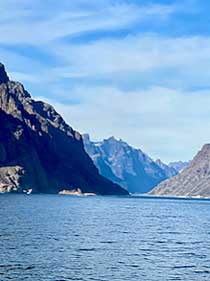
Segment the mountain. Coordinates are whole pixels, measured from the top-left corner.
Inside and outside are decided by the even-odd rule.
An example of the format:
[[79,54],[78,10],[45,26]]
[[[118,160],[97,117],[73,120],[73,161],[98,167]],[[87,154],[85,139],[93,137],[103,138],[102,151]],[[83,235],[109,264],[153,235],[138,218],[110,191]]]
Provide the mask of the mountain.
[[102,175],[106,177],[125,188],[132,193],[144,193],[149,191],[156,185],[170,176],[177,173],[174,169],[167,167],[167,165],[154,162],[149,156],[139,149],[135,149],[122,140],[116,140],[113,136],[100,142],[95,142],[91,141],[89,135],[85,134],[83,138],[85,149],[92,159]]
[[167,165],[164,163],[159,159],[155,161],[158,166],[164,171],[167,178],[169,178],[175,176],[178,172],[174,167]]
[[9,80],[3,64],[0,64],[0,192],[25,192],[29,191],[35,193],[55,193],[73,191],[80,193],[93,193],[105,195],[120,194],[127,194],[129,193],[118,185],[103,177],[99,173],[93,162],[85,151],[81,135],[70,127],[54,109],[52,106],[40,101],[34,101],[29,94],[20,83]]
[[169,167],[174,169],[178,172],[179,172],[188,166],[189,166],[190,162],[191,161],[182,162],[184,161],[178,161],[176,162],[172,162],[168,164]]
[[177,175],[161,183],[156,187],[152,190],[150,194],[154,195],[167,196],[174,196],[197,197],[210,197],[210,144],[203,145],[203,147],[194,158],[189,165]]

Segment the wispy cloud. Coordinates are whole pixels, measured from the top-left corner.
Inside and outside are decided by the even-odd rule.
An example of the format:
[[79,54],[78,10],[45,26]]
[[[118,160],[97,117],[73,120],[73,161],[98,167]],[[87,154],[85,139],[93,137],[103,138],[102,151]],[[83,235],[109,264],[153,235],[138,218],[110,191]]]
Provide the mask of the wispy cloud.
[[93,43],[74,45],[67,45],[57,46],[55,49],[56,54],[61,57],[67,62],[66,66],[57,68],[58,77],[72,78],[76,77],[88,81],[97,81],[100,79],[119,87],[140,88],[154,85],[192,89],[196,87],[209,87],[210,59],[210,37],[198,37],[168,38],[155,35],[149,35],[143,36],[138,34],[134,36],[128,36],[122,39],[110,39],[100,40]]
[[113,135],[124,139],[137,147],[142,147],[153,156],[167,160],[186,159],[191,158],[193,154],[202,144],[210,139],[210,133],[205,129],[210,127],[208,115],[209,94],[210,84],[209,80],[210,70],[210,34],[208,30],[205,14],[209,5],[196,0],[173,1],[167,4],[172,1],[156,0],[147,1],[125,0],[66,0],[56,1],[9,0],[0,2],[0,10],[1,14],[0,23],[0,55],[2,60],[6,65],[10,75],[13,79],[22,81],[35,97],[41,97],[53,103],[60,112],[64,115],[68,122],[78,130],[91,133],[93,137],[99,139]]
[[168,161],[179,159],[189,159],[195,154],[202,144],[208,142],[210,138],[210,126],[209,109],[210,99],[209,90],[203,91],[198,91],[193,93],[174,90],[174,89],[158,87],[139,91],[124,92],[112,87],[98,87],[94,89],[85,87],[77,87],[74,92],[75,96],[80,100],[80,103],[60,103],[55,100],[46,99],[55,106],[58,111],[62,113],[66,120],[76,128],[80,128],[81,133],[89,132],[95,140],[99,140],[114,135],[125,140],[136,147],[140,147],[155,158],[161,157],[163,160]]
[[174,11],[174,7],[166,5],[147,5],[141,6],[126,2],[120,1],[91,1],[92,5],[88,5],[89,1],[69,1],[69,5],[65,0],[62,4],[54,6],[47,5],[40,2],[28,1],[23,1],[16,10],[16,1],[15,1],[3,2],[0,5],[0,10],[4,11],[3,16],[0,20],[1,24],[0,38],[0,42],[15,43],[32,43],[36,45],[45,44],[51,41],[67,36],[72,36],[87,31],[87,32],[101,30],[111,30],[128,26],[140,21],[155,17],[160,19],[166,17]]

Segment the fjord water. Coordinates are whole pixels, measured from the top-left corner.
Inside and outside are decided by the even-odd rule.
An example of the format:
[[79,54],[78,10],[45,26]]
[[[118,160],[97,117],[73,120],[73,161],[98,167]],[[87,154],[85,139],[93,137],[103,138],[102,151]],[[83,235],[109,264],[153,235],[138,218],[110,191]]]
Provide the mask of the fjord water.
[[60,195],[13,195],[0,195],[0,280],[43,280],[47,281],[76,280],[84,281],[94,280],[103,281],[144,280],[148,281],[167,280],[210,280],[210,201],[194,200],[177,200],[129,197],[80,197]]

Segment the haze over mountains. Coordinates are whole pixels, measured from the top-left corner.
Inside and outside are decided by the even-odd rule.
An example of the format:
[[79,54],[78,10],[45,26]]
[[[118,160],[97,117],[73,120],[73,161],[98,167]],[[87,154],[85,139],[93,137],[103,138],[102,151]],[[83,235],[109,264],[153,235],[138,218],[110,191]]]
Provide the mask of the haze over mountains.
[[131,193],[144,193],[148,192],[153,188],[159,183],[164,180],[177,174],[179,172],[173,167],[171,167],[165,164],[160,160],[154,161],[145,153],[139,149],[135,149],[122,140],[116,140],[113,136],[100,142],[95,142],[91,141],[88,134],[84,134],[83,139],[86,151],[90,156],[99,170],[102,175],[117,183],[128,190]]
[[186,162],[180,161],[176,161],[178,162],[172,162],[167,165],[172,168],[173,168],[177,171],[179,172],[188,166],[189,166],[189,165],[191,161],[184,161]]
[[64,191],[77,191],[83,193],[92,193],[106,195],[110,195],[115,194],[120,195],[129,193],[118,185],[100,175],[97,169],[84,149],[81,135],[70,127],[54,109],[52,106],[40,101],[34,101],[28,92],[24,89],[23,85],[17,82],[10,81],[4,68],[3,64],[0,64],[0,192],[20,192],[47,193],[56,193]]

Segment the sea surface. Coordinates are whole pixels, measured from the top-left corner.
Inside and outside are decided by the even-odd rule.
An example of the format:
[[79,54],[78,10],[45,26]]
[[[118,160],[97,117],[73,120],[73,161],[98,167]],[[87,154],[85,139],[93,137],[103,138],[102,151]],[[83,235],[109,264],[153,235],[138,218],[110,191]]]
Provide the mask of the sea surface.
[[153,281],[178,280],[197,281],[210,280],[210,200],[186,200],[160,199],[136,197],[82,197],[59,195],[10,195],[0,195],[0,280],[59,281],[63,280],[96,281],[133,281]]

